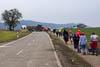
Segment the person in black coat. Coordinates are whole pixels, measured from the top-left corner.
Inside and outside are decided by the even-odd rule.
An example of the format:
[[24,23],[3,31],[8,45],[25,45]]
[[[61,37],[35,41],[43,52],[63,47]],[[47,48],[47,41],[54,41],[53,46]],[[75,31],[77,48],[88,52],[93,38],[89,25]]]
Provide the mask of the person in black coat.
[[77,49],[78,53],[79,51],[78,52],[79,47],[79,42],[80,36],[75,34],[74,35],[73,39],[74,41],[74,48]]
[[66,44],[67,44],[67,43],[69,39],[68,38],[69,36],[68,31],[64,30],[63,35],[64,40]]

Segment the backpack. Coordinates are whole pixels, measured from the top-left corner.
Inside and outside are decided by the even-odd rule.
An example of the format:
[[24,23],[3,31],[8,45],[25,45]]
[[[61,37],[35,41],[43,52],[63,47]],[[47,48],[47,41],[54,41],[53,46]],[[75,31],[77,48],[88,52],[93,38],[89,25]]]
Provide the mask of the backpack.
[[79,40],[79,36],[76,36],[76,40]]
[[66,34],[63,35],[66,37],[68,37],[68,35]]

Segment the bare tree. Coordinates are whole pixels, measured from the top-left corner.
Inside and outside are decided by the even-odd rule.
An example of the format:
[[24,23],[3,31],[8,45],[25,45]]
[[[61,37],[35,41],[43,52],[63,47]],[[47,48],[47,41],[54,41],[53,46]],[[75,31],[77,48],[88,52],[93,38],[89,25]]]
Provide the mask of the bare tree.
[[20,23],[19,20],[20,19],[22,18],[22,14],[16,9],[12,9],[10,10],[5,10],[3,14],[2,12],[2,18],[5,23],[9,28],[10,32],[12,29],[13,31],[15,27]]

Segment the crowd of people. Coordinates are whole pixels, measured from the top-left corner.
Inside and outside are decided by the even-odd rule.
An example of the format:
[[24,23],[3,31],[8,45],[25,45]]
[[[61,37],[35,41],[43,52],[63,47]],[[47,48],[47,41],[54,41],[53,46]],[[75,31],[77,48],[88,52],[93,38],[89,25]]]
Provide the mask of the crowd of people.
[[[81,53],[82,51],[83,55],[90,54],[90,53],[97,56],[98,54],[98,50],[99,52],[98,47],[98,40],[100,40],[98,35],[95,34],[95,32],[92,32],[90,38],[90,42],[88,46],[87,43],[88,45],[87,38],[84,32],[82,32],[79,30],[78,29],[77,33],[72,33],[72,31],[69,31],[69,32],[65,29],[53,29],[53,33],[54,33],[58,36],[63,36],[63,38],[66,44],[68,44],[68,41],[70,41],[70,44],[73,45],[74,49],[76,49],[78,53]],[[86,49],[87,45],[88,47],[87,52]]]

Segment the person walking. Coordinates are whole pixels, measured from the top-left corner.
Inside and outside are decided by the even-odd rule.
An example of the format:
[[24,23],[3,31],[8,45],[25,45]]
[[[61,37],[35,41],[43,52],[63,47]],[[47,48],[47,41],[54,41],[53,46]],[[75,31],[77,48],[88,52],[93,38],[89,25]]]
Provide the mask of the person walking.
[[67,32],[64,28],[63,37],[65,42],[67,45],[67,43],[69,39],[67,38],[69,37],[68,30]]
[[98,54],[98,39],[99,39],[98,35],[96,35],[93,31],[92,34],[90,37],[91,42],[91,46],[93,54],[93,56],[96,51],[96,57]]
[[56,29],[53,29],[53,33],[55,34],[56,33]]
[[79,48],[79,37],[80,39],[79,35],[75,34],[74,34],[73,38],[74,44],[74,48],[77,49]]
[[71,46],[73,43],[73,38],[74,36],[71,29],[69,32],[70,40]]
[[56,35],[59,36],[59,29],[56,29]]
[[59,36],[62,36],[62,29],[60,27],[59,32]]
[[79,51],[79,44],[80,34],[80,30],[78,30],[76,34],[75,33],[73,38],[74,42],[74,48],[77,49],[78,53]]
[[71,46],[73,43],[73,37],[74,37],[72,33],[70,34],[70,38]]
[[84,55],[86,55],[86,51],[85,51],[87,43],[87,39],[84,33],[81,33],[80,38],[80,53],[82,48],[83,54]]

